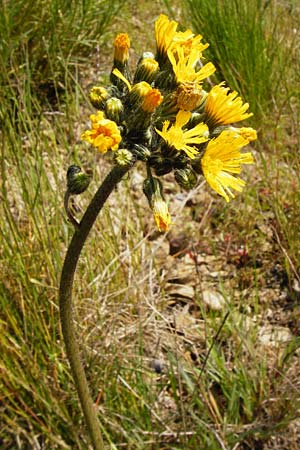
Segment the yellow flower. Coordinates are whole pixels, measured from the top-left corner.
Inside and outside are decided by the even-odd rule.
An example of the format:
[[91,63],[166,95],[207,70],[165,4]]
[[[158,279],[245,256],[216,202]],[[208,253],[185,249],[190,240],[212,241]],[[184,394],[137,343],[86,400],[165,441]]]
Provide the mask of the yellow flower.
[[160,62],[165,60],[167,56],[167,52],[172,43],[173,39],[176,34],[176,30],[178,25],[178,23],[174,21],[169,21],[168,17],[162,14],[161,14],[155,23],[156,47],[157,45],[157,55],[156,59]]
[[161,63],[162,62],[164,63],[167,58],[168,50],[173,49],[180,47],[182,48],[185,56],[187,56],[190,52],[194,50],[197,52],[198,58],[200,58],[203,50],[207,48],[209,44],[205,44],[201,43],[202,37],[201,35],[195,36],[193,32],[189,29],[183,32],[176,32],[178,24],[176,21],[170,21],[166,15],[161,14],[157,20],[155,24],[156,43],[157,49],[157,55],[156,59]]
[[243,127],[239,128],[233,127],[231,127],[228,129],[236,133],[237,135],[241,135],[243,138],[249,142],[251,142],[257,139],[257,134],[256,130],[250,127]]
[[195,67],[199,59],[199,55],[198,50],[194,49],[186,56],[182,47],[177,47],[168,51],[168,56],[173,68],[174,75],[178,84],[186,82],[192,82],[200,84],[202,80],[208,77],[214,73],[216,69],[214,65],[210,62],[201,67],[200,71],[195,71]]
[[234,91],[228,94],[229,88],[225,88],[222,82],[221,84],[214,86],[208,94],[205,107],[205,111],[209,125],[214,127],[220,125],[225,125],[244,120],[252,116],[254,113],[246,113],[249,107],[248,103],[243,104],[241,97],[237,97],[238,93]]
[[208,184],[220,195],[224,197],[227,202],[230,200],[230,197],[234,198],[235,197],[231,190],[232,189],[241,192],[246,183],[239,178],[233,176],[229,173],[238,174],[242,171],[241,164],[251,164],[254,162],[252,154],[250,152],[244,153],[239,152],[241,148],[248,144],[248,141],[241,136],[229,130],[225,130],[216,138],[211,140],[208,144],[201,162],[202,170]]
[[121,33],[116,36],[114,43],[114,60],[119,62],[122,63],[126,62],[129,58],[129,54],[130,42],[129,36],[125,33]]
[[116,150],[122,138],[119,130],[116,123],[110,120],[106,119],[102,111],[98,111],[97,114],[93,114],[90,116],[91,124],[91,130],[87,130],[81,134],[81,139],[91,144],[95,147],[102,153],[106,153],[109,149]]
[[187,56],[193,50],[197,51],[198,55],[198,58],[201,58],[203,52],[209,45],[208,43],[204,45],[201,41],[203,36],[199,35],[195,36],[193,32],[189,29],[184,32],[176,32],[172,42],[171,49],[175,49],[179,47],[182,47],[184,51],[184,55]]
[[187,124],[191,117],[191,112],[180,110],[177,114],[175,124],[170,126],[170,121],[164,121],[162,131],[156,129],[156,132],[171,146],[175,147],[175,149],[179,151],[183,151],[192,159],[196,156],[198,152],[197,148],[189,144],[199,144],[207,141],[208,137],[208,127],[203,123],[199,123],[193,128],[189,130],[183,130],[183,127]]
[[164,232],[168,231],[169,227],[171,223],[171,217],[169,212],[167,203],[161,198],[156,198],[153,200],[152,207],[153,213],[156,224],[159,231]]

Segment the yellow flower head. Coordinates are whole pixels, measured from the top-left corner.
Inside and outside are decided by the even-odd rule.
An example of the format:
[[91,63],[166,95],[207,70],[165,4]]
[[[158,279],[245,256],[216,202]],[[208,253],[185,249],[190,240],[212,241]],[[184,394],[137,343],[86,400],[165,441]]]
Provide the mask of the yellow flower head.
[[170,126],[170,121],[163,122],[163,127],[161,131],[156,128],[156,131],[168,144],[174,148],[179,151],[183,151],[192,159],[196,156],[198,152],[197,148],[192,145],[195,144],[199,144],[204,142],[208,140],[208,127],[203,123],[199,123],[193,128],[189,130],[183,130],[183,128],[189,121],[191,117],[191,113],[187,111],[180,110],[177,114],[175,124]]
[[202,68],[198,71],[195,70],[195,66],[199,60],[199,55],[198,50],[194,49],[186,56],[182,47],[177,47],[168,51],[168,56],[173,68],[174,75],[178,84],[186,82],[193,82],[199,84],[203,81],[202,80],[208,77],[214,73],[216,69],[214,65],[210,62],[201,67]]
[[197,108],[203,99],[203,94],[200,86],[192,82],[184,82],[186,83],[181,83],[178,87],[176,91],[176,101],[178,108],[184,110],[188,111],[192,111]]
[[122,63],[126,62],[129,58],[129,54],[130,42],[129,36],[125,33],[121,33],[116,36],[114,43],[114,60],[119,62]]
[[152,88],[151,89],[151,90],[147,92],[145,96],[141,107],[142,107],[143,111],[150,113],[151,113],[162,103],[163,99],[163,97],[158,89]]
[[241,136],[229,130],[225,130],[216,138],[211,140],[208,144],[201,162],[202,170],[208,184],[220,195],[224,197],[227,202],[230,200],[230,197],[234,198],[234,194],[232,193],[231,189],[241,192],[245,184],[245,182],[239,178],[232,176],[231,173],[236,174],[241,173],[241,164],[252,164],[254,161],[251,152],[241,153],[239,150],[249,142]]
[[167,203],[161,198],[156,198],[153,200],[152,207],[153,213],[156,224],[159,231],[164,232],[168,231],[169,227],[171,223],[171,217],[169,212]]
[[174,49],[181,47],[183,48],[185,56],[189,55],[194,49],[198,54],[198,58],[201,58],[203,52],[209,45],[208,43],[204,45],[201,41],[203,36],[199,35],[195,36],[193,32],[189,29],[184,32],[177,32],[173,38],[173,40],[171,48]]
[[167,56],[167,52],[172,43],[173,39],[176,34],[176,30],[178,25],[178,23],[174,21],[170,21],[166,15],[161,14],[155,23],[156,46],[157,48],[157,57],[156,59],[160,62],[165,60]]
[[237,135],[241,135],[243,138],[249,142],[251,142],[257,139],[257,134],[256,130],[250,127],[243,127],[239,128],[233,127],[231,127],[228,129],[236,133]]
[[105,153],[109,150],[116,150],[118,146],[121,141],[121,135],[116,123],[112,121],[105,118],[103,111],[98,111],[97,114],[93,114],[90,116],[91,124],[91,130],[87,130],[81,134],[81,139],[91,144],[98,149],[101,153]]
[[225,125],[244,120],[252,116],[252,113],[246,113],[249,107],[248,103],[243,103],[241,97],[237,97],[238,93],[234,91],[228,94],[229,88],[225,88],[222,82],[221,84],[214,86],[208,94],[205,107],[205,111],[209,125],[214,127],[221,125]]
[[196,51],[199,59],[202,55],[202,52],[207,48],[209,44],[203,44],[201,41],[203,36],[199,35],[195,36],[193,32],[189,29],[183,32],[176,32],[178,24],[176,21],[170,21],[166,15],[161,14],[155,24],[155,28],[157,52],[157,58],[160,63],[164,63],[167,58],[168,51],[172,49],[182,48],[184,55],[188,56],[192,51]]

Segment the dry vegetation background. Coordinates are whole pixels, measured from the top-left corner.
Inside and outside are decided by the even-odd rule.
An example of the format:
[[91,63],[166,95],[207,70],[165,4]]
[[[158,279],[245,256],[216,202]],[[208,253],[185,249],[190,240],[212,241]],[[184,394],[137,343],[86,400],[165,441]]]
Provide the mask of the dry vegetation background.
[[[85,431],[60,332],[57,299],[60,271],[67,246],[73,232],[63,210],[66,169],[72,163],[93,170],[93,182],[77,204],[83,211],[112,163],[82,143],[79,138],[92,109],[87,100],[88,88],[99,81],[104,83],[111,68],[113,35],[127,31],[132,41],[131,59],[134,64],[143,50],[154,50],[154,21],[160,12],[168,13],[186,27],[192,27],[211,43],[209,58],[218,65],[219,77],[241,92],[255,112],[251,126],[257,128],[259,139],[252,148],[256,164],[243,172],[247,183],[244,193],[227,205],[202,183],[191,193],[180,192],[170,176],[164,179],[173,221],[171,231],[166,235],[158,234],[142,191],[143,168],[137,166],[111,197],[92,232],[80,261],[75,288],[77,327],[93,397],[98,405],[108,449],[124,449],[293,450],[300,448],[299,383],[300,268],[299,213],[300,190],[299,127],[300,70],[299,61],[300,9],[297,1],[240,1],[239,22],[221,7],[239,3],[227,0],[216,2],[221,8],[214,17],[208,1],[162,2],[79,2],[39,1],[32,4],[24,0],[20,2],[1,1],[1,153],[0,348],[0,449],[88,449]],[[258,47],[246,26],[247,19],[256,24],[255,34],[264,43]],[[231,42],[230,54],[226,54],[226,42]],[[217,30],[222,30],[223,48]],[[201,32],[196,25],[209,27]]]

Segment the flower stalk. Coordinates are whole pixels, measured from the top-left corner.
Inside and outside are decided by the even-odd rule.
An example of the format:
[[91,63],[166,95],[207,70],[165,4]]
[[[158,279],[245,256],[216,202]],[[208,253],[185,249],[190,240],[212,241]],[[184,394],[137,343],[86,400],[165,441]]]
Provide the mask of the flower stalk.
[[97,412],[89,390],[87,380],[83,366],[79,346],[77,341],[73,315],[73,310],[72,293],[75,273],[77,265],[81,252],[92,227],[105,202],[111,193],[129,169],[129,166],[123,167],[115,166],[110,172],[102,183],[88,207],[80,223],[76,228],[68,249],[64,262],[61,277],[59,293],[60,316],[61,324],[67,355],[78,394],[85,419],[87,428],[94,450],[104,450],[104,445],[101,430],[100,422],[97,416]]

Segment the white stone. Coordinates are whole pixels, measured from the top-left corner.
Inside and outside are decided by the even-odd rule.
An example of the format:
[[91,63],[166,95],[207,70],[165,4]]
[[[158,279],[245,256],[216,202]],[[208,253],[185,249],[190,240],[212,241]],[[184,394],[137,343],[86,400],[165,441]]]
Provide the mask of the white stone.
[[218,311],[223,309],[225,305],[225,301],[223,297],[220,293],[207,290],[202,291],[202,297],[204,302],[209,308],[213,310]]

